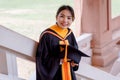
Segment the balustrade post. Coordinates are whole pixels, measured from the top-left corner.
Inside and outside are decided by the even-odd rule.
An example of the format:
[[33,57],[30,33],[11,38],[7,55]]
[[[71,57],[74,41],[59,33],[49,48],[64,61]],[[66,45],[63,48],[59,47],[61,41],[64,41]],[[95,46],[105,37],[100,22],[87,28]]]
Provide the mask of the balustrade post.
[[0,49],[0,64],[1,62],[0,67],[0,73],[3,74],[7,74],[8,73],[7,70],[7,62],[6,55],[4,50]]
[[15,53],[13,53],[8,50],[1,48],[0,49],[0,64],[1,62],[0,67],[0,80],[23,80],[19,78],[18,77],[17,64],[16,55],[13,54]]
[[11,79],[12,80],[17,80],[18,78],[17,79],[18,75],[17,68],[17,63],[16,56],[10,52],[6,51],[7,63],[8,75]]

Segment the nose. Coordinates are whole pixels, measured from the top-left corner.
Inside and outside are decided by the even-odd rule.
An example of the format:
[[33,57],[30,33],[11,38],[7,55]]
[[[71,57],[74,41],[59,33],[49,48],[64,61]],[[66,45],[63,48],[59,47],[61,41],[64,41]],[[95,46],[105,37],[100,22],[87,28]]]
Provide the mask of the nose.
[[67,17],[64,17],[64,22],[67,22],[68,21]]

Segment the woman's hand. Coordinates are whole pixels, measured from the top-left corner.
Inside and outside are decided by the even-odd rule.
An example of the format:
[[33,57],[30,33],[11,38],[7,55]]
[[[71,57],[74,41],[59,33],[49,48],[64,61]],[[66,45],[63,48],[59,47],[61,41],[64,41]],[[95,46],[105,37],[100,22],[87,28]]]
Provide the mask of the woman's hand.
[[[60,63],[61,65],[64,61],[64,59],[60,59]],[[72,59],[67,59],[67,62],[70,62],[71,60]]]
[[[78,66],[78,64],[77,64],[73,61],[70,60],[72,59],[67,59],[68,63],[69,61],[72,67]],[[60,63],[61,65],[64,61],[64,59],[60,59]]]
[[79,65],[73,62],[75,61],[71,61],[71,66],[74,67]]

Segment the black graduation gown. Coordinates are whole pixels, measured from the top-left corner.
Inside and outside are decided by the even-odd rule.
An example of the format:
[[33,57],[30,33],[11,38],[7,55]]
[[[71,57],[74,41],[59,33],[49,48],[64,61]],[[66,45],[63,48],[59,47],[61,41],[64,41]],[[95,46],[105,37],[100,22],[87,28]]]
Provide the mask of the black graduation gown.
[[[81,59],[81,57],[91,57],[87,55],[82,52],[76,48],[70,45],[68,45],[67,50],[67,54],[68,52],[67,57],[67,58],[72,60],[76,63],[79,64],[79,63]],[[60,52],[59,56],[62,58],[63,58],[65,54],[65,50],[64,50]],[[65,48],[67,46],[65,45],[59,45],[60,47]]]
[[[41,33],[40,39],[37,50],[36,55],[36,80],[62,80],[61,71],[60,59],[64,57],[62,57],[60,56],[59,41],[61,41],[61,39],[51,34],[46,32],[46,31],[50,31],[58,35],[57,33],[50,29],[45,30],[42,34]],[[71,32],[71,31],[68,27],[68,31],[69,35],[64,39],[69,41],[69,45],[70,45],[76,48],[77,50],[78,48],[78,46],[74,36],[73,32]],[[74,71],[76,71],[78,68],[78,66],[72,68],[71,66],[71,70],[72,80],[76,80],[75,74]]]

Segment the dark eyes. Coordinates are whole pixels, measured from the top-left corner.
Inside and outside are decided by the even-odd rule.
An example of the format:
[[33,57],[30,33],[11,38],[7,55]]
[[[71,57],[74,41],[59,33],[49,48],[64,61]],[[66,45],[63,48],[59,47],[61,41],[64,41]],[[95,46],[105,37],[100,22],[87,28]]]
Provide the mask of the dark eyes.
[[[62,15],[59,17],[64,18],[66,17]],[[71,17],[67,17],[68,20],[69,18],[69,20],[73,18]]]
[[68,17],[68,19],[73,19],[70,17]]

